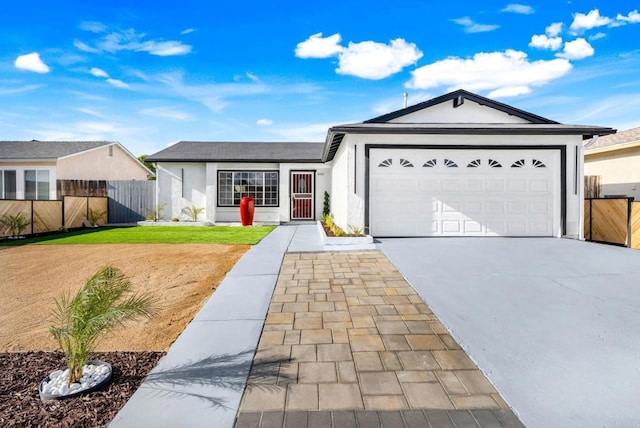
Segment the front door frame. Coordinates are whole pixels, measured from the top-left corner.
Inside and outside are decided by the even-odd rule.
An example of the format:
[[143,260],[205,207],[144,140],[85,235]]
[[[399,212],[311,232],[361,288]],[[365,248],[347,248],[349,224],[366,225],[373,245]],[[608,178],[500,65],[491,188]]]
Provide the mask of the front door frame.
[[[290,221],[315,221],[316,217],[315,214],[315,210],[316,178],[316,170],[291,170],[289,176],[290,214]],[[311,199],[311,216],[302,218],[300,217],[294,217],[294,202],[296,194],[310,194],[310,198],[300,198],[303,199]],[[311,185],[310,192],[300,193],[294,193],[294,185],[293,180],[294,174],[310,174],[312,182]]]

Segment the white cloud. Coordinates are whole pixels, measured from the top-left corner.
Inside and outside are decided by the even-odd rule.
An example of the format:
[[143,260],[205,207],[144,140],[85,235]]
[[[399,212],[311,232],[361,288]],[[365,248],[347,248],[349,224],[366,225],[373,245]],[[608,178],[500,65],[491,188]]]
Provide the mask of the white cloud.
[[600,32],[593,35],[589,36],[589,40],[592,41],[598,40],[606,37],[606,34],[601,32]]
[[562,31],[564,24],[561,22],[555,22],[546,27],[545,32],[549,37],[557,37]]
[[513,97],[521,95],[525,95],[533,92],[529,86],[514,86],[512,87],[506,87],[500,88],[490,92],[487,96],[490,98],[502,98]]
[[555,55],[561,58],[565,58],[571,60],[576,60],[583,59],[587,57],[592,56],[595,52],[592,46],[583,38],[579,38],[573,41],[565,43],[563,52]]
[[87,22],[82,22],[79,27],[83,30],[86,31],[96,33],[103,33],[103,32],[107,31],[107,26],[102,23],[98,22],[91,22],[85,21]]
[[389,45],[371,41],[367,41],[356,43],[350,42],[348,46],[339,55],[339,66],[336,72],[340,74],[351,75],[362,78],[376,80],[385,78],[400,71],[405,67],[414,63],[424,55],[414,43],[408,43],[403,39],[396,39],[390,41]]
[[96,77],[104,78],[108,78],[110,76],[105,71],[99,68],[95,68],[95,67],[90,69],[90,74],[91,74]]
[[260,82],[260,81],[259,77],[254,74],[250,72],[246,72],[246,75],[251,81],[256,82]]
[[508,4],[506,7],[501,10],[501,12],[508,12],[520,14],[526,14],[526,15],[535,13],[535,11],[533,7],[527,5],[517,4]]
[[476,23],[468,17],[464,17],[460,18],[454,19],[452,21],[464,27],[466,33],[474,33],[487,32],[495,30],[501,27],[498,25],[494,25],[480,24]]
[[191,45],[186,45],[181,43],[177,41],[171,41],[161,42],[150,41],[142,43],[139,47],[132,50],[139,51],[144,51],[157,56],[167,56],[184,55],[190,53],[192,49]]
[[531,87],[542,86],[565,75],[571,70],[572,66],[568,60],[559,58],[551,60],[528,61],[526,53],[513,50],[507,50],[503,52],[477,53],[471,58],[465,58],[452,57],[418,68],[412,72],[412,79],[405,85],[410,88],[427,89],[445,85],[451,89],[464,88],[471,91],[485,90],[502,95],[521,94],[531,90]]
[[84,52],[91,53],[100,53],[101,51],[100,49],[94,48],[78,40],[74,40],[73,45],[78,49]]
[[194,28],[189,28],[184,30],[179,34],[184,35],[192,33],[196,31]]
[[325,38],[322,37],[322,32],[310,36],[308,39],[302,42],[298,43],[295,49],[295,56],[299,58],[327,58],[336,55],[344,49],[344,48],[338,44],[341,42],[341,36],[337,33]]
[[295,55],[300,58],[327,58],[333,56],[338,56],[339,67],[335,70],[339,74],[350,75],[362,78],[376,80],[385,78],[400,71],[405,67],[416,62],[423,54],[414,43],[409,43],[402,39],[391,40],[389,44],[370,41],[356,42],[349,42],[348,47],[340,46],[341,36],[337,33],[324,39],[321,32],[311,36],[306,40],[298,44],[295,50]]
[[612,19],[607,17],[601,16],[598,9],[594,9],[587,13],[588,14],[578,13],[574,14],[574,19],[570,27],[570,30],[575,33],[611,24],[613,21]]
[[111,53],[115,53],[124,50],[139,52],[146,52],[152,55],[161,56],[167,56],[184,55],[192,52],[192,46],[183,43],[178,41],[144,40],[146,36],[144,33],[139,33],[132,29],[116,31],[105,34],[95,41],[94,46],[88,44],[79,40],[74,40],[74,46],[80,50],[92,53],[100,53],[104,51]]
[[4,96],[5,95],[13,95],[25,93],[34,91],[44,86],[42,85],[26,85],[28,86],[17,87],[5,88],[1,88],[0,86],[0,95]]
[[258,120],[257,120],[256,124],[260,126],[269,126],[273,124],[273,121],[270,119],[263,118]]
[[162,118],[180,121],[186,121],[194,119],[190,114],[168,107],[155,107],[153,108],[148,108],[140,110],[139,113],[145,115]]
[[616,20],[622,22],[628,23],[631,24],[640,23],[640,13],[638,13],[638,10],[636,10],[629,12],[626,16],[619,14],[616,16]]
[[81,107],[73,109],[75,110],[82,113],[95,117],[100,118],[104,118],[105,116],[104,114],[91,108]]
[[14,62],[16,68],[30,71],[38,73],[48,73],[50,69],[41,59],[38,53],[34,52],[29,54],[18,56]]
[[122,81],[117,79],[108,78],[106,81],[113,86],[119,88],[127,88],[130,86],[129,85]]
[[563,40],[559,37],[549,37],[546,35],[533,35],[529,44],[530,47],[541,49],[559,50],[562,45]]

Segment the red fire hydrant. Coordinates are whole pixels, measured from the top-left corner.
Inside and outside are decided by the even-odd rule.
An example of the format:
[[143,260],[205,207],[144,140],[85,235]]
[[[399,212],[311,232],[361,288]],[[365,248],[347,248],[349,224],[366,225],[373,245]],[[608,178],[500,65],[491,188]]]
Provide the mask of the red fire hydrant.
[[254,199],[250,197],[243,197],[240,202],[240,213],[242,226],[248,226],[252,225],[254,215],[255,205]]

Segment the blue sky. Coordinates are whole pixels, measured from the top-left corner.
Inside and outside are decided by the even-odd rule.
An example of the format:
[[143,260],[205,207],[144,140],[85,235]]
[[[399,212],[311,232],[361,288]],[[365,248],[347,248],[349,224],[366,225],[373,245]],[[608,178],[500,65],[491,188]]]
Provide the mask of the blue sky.
[[436,1],[412,0],[396,3],[355,0],[290,2],[280,1],[231,2],[186,0],[167,2],[36,0],[3,5],[0,27],[0,140],[119,140],[135,155],[154,153],[179,140],[228,141],[323,141],[329,126],[360,121],[401,108],[403,92],[407,92],[410,105],[461,88],[564,123],[610,126],[623,130],[640,125],[640,1],[538,1],[515,3],[504,1]]

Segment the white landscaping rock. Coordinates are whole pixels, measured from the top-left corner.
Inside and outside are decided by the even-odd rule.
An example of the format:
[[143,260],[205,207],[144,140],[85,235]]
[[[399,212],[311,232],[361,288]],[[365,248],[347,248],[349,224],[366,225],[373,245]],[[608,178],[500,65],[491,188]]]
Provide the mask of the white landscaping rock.
[[83,375],[79,382],[68,385],[69,373],[69,369],[61,370],[56,370],[49,375],[49,380],[41,382],[40,391],[44,394],[56,397],[61,397],[72,394],[76,394],[94,387],[109,378],[111,374],[111,367],[106,364],[98,364],[88,363],[83,368]]

